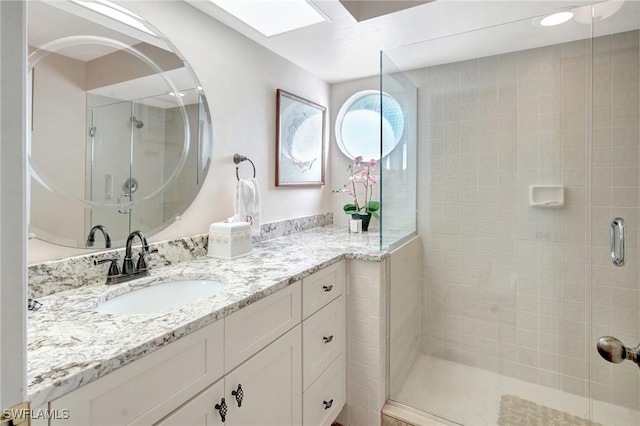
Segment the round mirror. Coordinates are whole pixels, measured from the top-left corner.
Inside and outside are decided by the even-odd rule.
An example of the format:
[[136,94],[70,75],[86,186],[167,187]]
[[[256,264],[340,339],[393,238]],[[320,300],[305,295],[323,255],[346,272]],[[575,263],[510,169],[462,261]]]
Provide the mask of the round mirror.
[[196,196],[209,169],[212,147],[211,123],[206,101],[198,80],[181,55],[166,38],[142,18],[115,4],[102,0],[30,1],[28,5],[30,105],[29,160],[30,173],[30,231],[36,238],[70,247],[115,247],[123,245],[131,231],[140,230],[149,236],[163,229],[180,217]]

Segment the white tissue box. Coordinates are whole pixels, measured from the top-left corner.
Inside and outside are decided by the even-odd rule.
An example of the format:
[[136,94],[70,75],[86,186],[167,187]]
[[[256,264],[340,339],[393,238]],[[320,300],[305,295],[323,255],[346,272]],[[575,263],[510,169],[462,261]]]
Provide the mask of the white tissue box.
[[252,249],[251,227],[249,223],[245,222],[220,222],[211,224],[209,229],[208,256],[225,259],[233,259],[250,253]]

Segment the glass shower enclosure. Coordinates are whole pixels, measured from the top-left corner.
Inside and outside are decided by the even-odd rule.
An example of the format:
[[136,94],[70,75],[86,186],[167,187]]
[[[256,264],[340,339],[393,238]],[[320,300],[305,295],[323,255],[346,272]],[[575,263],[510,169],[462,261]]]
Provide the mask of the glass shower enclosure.
[[[640,2],[607,2],[572,8],[573,18],[561,25],[546,28],[537,17],[410,45],[384,52],[381,90],[392,92],[408,79],[417,85],[417,151],[405,156],[418,158],[419,170],[397,177],[391,173],[382,189],[383,205],[393,204],[398,210],[388,209],[381,225],[403,230],[406,198],[391,184],[397,181],[417,182],[417,227],[422,243],[422,271],[415,305],[394,303],[394,295],[404,292],[406,283],[391,282],[390,297],[390,366],[390,403],[458,424],[508,425],[515,422],[619,425],[640,424],[640,372],[633,361],[622,361],[619,341],[608,339],[600,348],[614,363],[606,361],[597,351],[598,338],[611,335],[632,350],[640,340],[638,249],[639,206]],[[397,318],[410,319],[416,338],[406,338],[407,327],[394,327]],[[414,70],[407,59],[420,55],[429,57],[429,65]],[[508,40],[498,52],[491,40]]]
[[[417,125],[418,91],[414,83],[394,65],[384,52],[380,52],[380,142],[381,174],[380,197],[382,207],[380,217],[380,249],[388,249],[398,245],[417,232],[416,212],[417,208]],[[395,129],[393,124],[402,123],[401,130]]]
[[[200,165],[203,146],[201,139],[204,104],[197,89],[182,90],[185,99],[190,141],[184,169],[178,169],[178,161],[184,154],[184,123],[179,108],[172,103],[171,97],[165,94],[152,97],[126,101],[93,94],[88,95],[89,106],[86,169],[86,198],[99,206],[87,211],[85,221],[85,234],[95,225],[101,224],[106,226],[115,240],[124,240],[131,231],[139,229],[155,229],[181,213],[184,205],[183,199],[193,199],[202,182],[202,169]],[[153,195],[160,188],[164,188],[160,195]],[[168,179],[177,169],[178,173],[173,179]]]

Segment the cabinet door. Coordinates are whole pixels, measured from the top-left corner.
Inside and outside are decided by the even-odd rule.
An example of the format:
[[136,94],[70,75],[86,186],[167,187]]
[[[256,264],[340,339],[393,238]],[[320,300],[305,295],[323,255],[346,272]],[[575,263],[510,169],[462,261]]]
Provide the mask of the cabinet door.
[[223,321],[218,321],[157,350],[130,364],[116,370],[50,403],[50,409],[69,409],[70,419],[50,420],[50,426],[91,426],[134,425],[147,426],[163,418],[199,392],[222,377],[223,373],[223,350],[224,332]]
[[271,425],[275,426],[298,425],[302,423],[302,391],[301,368],[301,326],[299,325],[268,346],[234,370],[225,376],[225,398],[229,407],[225,425],[234,426],[238,425],[251,426],[259,425],[264,426]]
[[216,426],[224,424],[221,417],[220,410],[223,408],[219,407],[224,396],[224,380],[220,380],[186,403],[161,421],[155,424],[155,426]]

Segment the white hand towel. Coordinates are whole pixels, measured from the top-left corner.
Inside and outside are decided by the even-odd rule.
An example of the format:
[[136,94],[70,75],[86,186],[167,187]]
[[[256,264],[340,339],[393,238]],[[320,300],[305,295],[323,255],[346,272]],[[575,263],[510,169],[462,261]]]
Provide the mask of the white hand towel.
[[252,235],[260,235],[260,226],[261,204],[258,183],[255,177],[247,180],[242,179],[238,181],[234,195],[234,216],[228,219],[229,222],[236,222],[243,221],[251,223]]
[[234,216],[227,221],[232,222],[248,222],[247,213],[247,202],[249,197],[253,195],[253,190],[252,186],[248,185],[247,181],[243,179],[238,180],[234,193]]
[[252,178],[248,180],[252,184],[253,190],[253,203],[252,208],[250,213],[248,213],[252,218],[251,224],[252,230],[252,235],[260,235],[261,219],[261,200],[259,186],[258,182],[256,178]]

